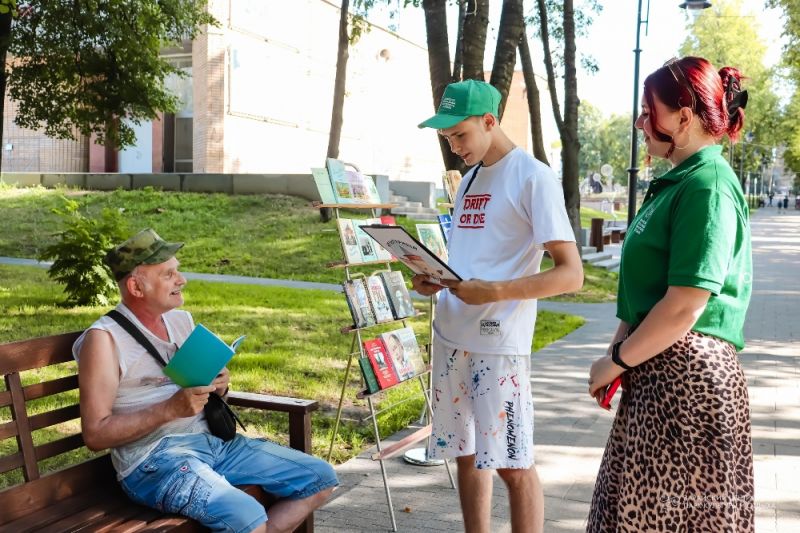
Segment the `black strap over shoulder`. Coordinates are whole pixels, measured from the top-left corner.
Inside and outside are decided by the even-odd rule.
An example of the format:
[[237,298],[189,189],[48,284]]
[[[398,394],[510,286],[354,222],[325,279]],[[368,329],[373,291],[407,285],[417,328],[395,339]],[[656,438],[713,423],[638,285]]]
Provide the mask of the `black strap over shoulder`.
[[132,337],[143,346],[158,363],[162,367],[166,366],[166,363],[153,345],[140,330],[125,316],[115,309],[111,309],[106,315],[113,319],[115,321]]
[[478,174],[479,169],[482,167],[483,162],[480,162],[475,168],[473,175],[468,182],[462,195],[462,200],[466,195]]

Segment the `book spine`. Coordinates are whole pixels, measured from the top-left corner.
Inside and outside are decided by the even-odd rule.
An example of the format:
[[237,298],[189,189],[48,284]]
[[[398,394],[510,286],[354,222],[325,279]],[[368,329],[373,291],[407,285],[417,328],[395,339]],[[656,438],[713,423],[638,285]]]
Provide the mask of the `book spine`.
[[359,357],[359,364],[368,392],[372,394],[379,391],[380,389],[378,382],[369,360],[367,357]]

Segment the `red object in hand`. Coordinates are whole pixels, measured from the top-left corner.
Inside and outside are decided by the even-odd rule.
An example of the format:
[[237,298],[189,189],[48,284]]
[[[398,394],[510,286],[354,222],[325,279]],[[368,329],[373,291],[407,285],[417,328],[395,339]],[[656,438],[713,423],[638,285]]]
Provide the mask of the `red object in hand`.
[[611,405],[611,401],[614,395],[621,384],[622,379],[619,375],[612,383],[607,386],[601,405],[604,408],[609,409]]

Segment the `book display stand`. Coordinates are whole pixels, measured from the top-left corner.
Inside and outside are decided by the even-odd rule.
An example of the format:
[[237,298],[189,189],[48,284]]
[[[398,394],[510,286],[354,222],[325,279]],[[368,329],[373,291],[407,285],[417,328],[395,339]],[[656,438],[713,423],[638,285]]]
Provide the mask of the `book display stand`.
[[[345,292],[353,316],[353,322],[340,330],[342,334],[352,334],[352,341],[345,371],[331,440],[327,458],[329,462],[340,425],[344,400],[347,391],[349,376],[355,360],[361,368],[362,388],[355,397],[366,401],[370,414],[362,421],[371,420],[377,451],[370,458],[379,462],[393,531],[398,531],[392,502],[385,461],[400,455],[411,446],[430,437],[432,411],[430,399],[430,390],[424,378],[430,375],[431,369],[430,364],[423,364],[406,374],[406,379],[387,385],[383,375],[376,375],[377,381],[366,377],[366,371],[370,371],[369,359],[376,354],[370,354],[373,341],[362,338],[362,332],[377,325],[397,323],[410,331],[408,320],[423,315],[411,308],[411,315],[402,318],[363,320],[358,307]],[[407,400],[400,401],[376,411],[376,398],[387,390],[408,383],[416,380],[420,385],[428,420],[427,424],[399,441],[388,446],[382,444],[376,416],[389,410]],[[363,260],[369,256],[362,247],[362,261],[353,262],[352,237],[348,228],[349,220],[340,217],[340,209],[363,210],[370,212],[373,218],[378,218],[378,210],[392,208],[394,204],[372,203],[320,203],[315,207],[332,209],[342,245],[342,260],[329,263],[328,268],[340,268],[344,270],[345,291],[349,289],[348,284],[359,283],[363,274],[351,271],[352,266],[378,265],[380,272],[393,272],[391,266],[395,259],[385,254],[377,260]],[[449,464],[445,462],[451,488],[456,488]],[[397,361],[391,349],[386,350],[391,353],[397,367]],[[375,339],[379,346],[388,346]],[[411,331],[412,342],[417,344]],[[357,246],[363,245],[357,239]],[[366,284],[368,294],[370,284]],[[379,314],[377,310],[371,318]]]

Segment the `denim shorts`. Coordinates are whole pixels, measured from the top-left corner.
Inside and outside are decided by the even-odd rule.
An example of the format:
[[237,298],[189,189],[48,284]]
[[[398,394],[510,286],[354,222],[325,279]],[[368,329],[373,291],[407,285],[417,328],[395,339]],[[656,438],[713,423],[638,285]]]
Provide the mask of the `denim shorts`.
[[250,531],[267,520],[265,509],[257,500],[232,485],[259,484],[264,491],[282,499],[302,499],[339,484],[332,466],[324,461],[296,450],[263,440],[250,438],[240,435],[227,442],[205,433],[165,437],[137,468],[120,482],[122,487],[132,500],[161,511],[180,514],[194,519],[212,530],[238,533]]

